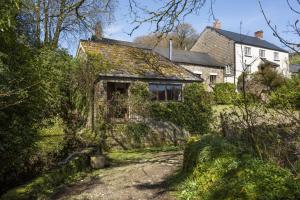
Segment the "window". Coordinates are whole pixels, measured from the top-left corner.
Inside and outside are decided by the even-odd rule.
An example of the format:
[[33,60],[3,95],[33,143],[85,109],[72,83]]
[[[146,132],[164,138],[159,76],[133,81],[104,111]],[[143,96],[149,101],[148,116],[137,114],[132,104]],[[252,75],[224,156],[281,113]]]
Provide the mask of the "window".
[[216,83],[217,75],[210,75],[210,84],[215,84]]
[[279,61],[279,53],[278,52],[274,52],[274,61]]
[[200,78],[202,78],[202,72],[200,71],[195,71],[194,74]]
[[152,96],[151,100],[168,101],[181,101],[182,85],[178,84],[158,84],[150,83],[149,85],[149,89],[152,94]]
[[260,49],[259,52],[259,57],[261,58],[265,58],[265,50]]
[[251,56],[251,48],[249,47],[244,47],[244,50],[245,56]]
[[249,74],[251,73],[251,65],[247,65],[246,63],[246,69],[245,67],[244,71]]
[[231,74],[231,67],[232,66],[229,65],[225,66],[225,74]]

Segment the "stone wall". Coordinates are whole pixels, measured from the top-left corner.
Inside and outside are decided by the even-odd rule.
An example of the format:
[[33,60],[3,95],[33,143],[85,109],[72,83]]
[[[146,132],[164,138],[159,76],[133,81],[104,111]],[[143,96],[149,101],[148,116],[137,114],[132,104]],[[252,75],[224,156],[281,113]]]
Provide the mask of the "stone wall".
[[219,62],[225,65],[230,65],[233,69],[234,65],[234,42],[225,37],[221,35],[215,31],[209,28],[206,28],[201,34],[199,38],[192,48],[191,47],[191,51],[193,51],[207,53]]
[[210,83],[210,75],[217,75],[216,83],[223,83],[224,81],[224,68],[222,67],[215,67],[203,66],[187,64],[181,64],[181,66],[194,73],[199,74],[200,72],[202,78],[204,79],[204,83],[207,87],[207,88],[209,92],[212,88],[212,86]]
[[186,142],[190,134],[185,130],[180,128],[174,124],[170,122],[166,122],[150,120],[146,120],[145,122],[130,122],[115,124],[112,129],[107,132],[105,143],[105,147],[108,149],[122,149],[126,150],[130,149],[150,147],[156,147],[168,145],[180,145]]

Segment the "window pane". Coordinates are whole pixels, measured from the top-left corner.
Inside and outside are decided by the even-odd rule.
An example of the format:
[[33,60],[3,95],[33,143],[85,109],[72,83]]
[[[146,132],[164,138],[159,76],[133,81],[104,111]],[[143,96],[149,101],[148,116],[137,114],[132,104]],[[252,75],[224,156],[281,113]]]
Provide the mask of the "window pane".
[[260,57],[263,58],[265,57],[265,50],[260,50],[259,53],[260,53]]
[[250,47],[246,47],[244,48],[245,54],[245,55],[250,56],[251,56],[251,48]]
[[152,100],[158,100],[162,101],[169,100],[173,100],[180,101],[182,97],[182,85],[178,84],[149,84],[149,89],[150,91],[153,95],[151,99]]
[[216,75],[210,75],[210,83],[212,84],[216,83]]
[[167,94],[167,100],[174,100],[174,89],[173,85],[168,85],[166,86]]
[[182,91],[182,86],[180,85],[175,85],[174,88],[174,100],[176,100],[181,101],[182,97],[182,93],[181,95]]
[[279,56],[278,52],[274,52],[274,60],[279,60]]
[[165,100],[166,99],[165,94],[165,85],[158,85],[158,99],[161,100]]
[[227,65],[225,69],[226,74],[231,74],[231,66]]
[[157,84],[149,84],[149,89],[152,94],[151,96],[151,100],[157,100],[158,87]]

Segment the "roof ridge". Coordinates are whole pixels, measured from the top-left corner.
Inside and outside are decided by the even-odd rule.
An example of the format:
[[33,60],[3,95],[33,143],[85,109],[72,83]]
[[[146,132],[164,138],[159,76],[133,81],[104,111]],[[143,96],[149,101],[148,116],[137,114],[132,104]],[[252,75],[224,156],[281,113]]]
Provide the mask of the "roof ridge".
[[[210,26],[205,27],[215,31],[220,34],[229,39],[237,42],[259,47],[268,49],[280,51],[289,53],[288,52],[288,51],[264,39],[260,39],[255,37],[256,36],[252,36],[244,34],[222,29],[218,29]],[[247,39],[251,39],[257,42],[258,43],[266,43],[264,44],[254,44],[253,42],[249,42],[245,41]],[[239,38],[241,39],[234,39],[235,36],[230,37],[228,34],[237,35],[243,36]]]

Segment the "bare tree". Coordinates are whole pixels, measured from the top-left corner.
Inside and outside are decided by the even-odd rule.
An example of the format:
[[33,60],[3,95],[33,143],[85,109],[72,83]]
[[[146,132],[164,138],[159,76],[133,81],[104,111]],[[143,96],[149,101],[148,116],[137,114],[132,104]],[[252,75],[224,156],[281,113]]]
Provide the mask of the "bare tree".
[[[259,6],[264,18],[267,23],[267,24],[273,33],[274,36],[277,37],[282,44],[294,52],[299,53],[299,51],[300,43],[297,41],[293,41],[289,39],[282,35],[278,29],[277,25],[275,24],[271,21],[271,17],[268,17],[263,7],[261,0],[258,0]],[[300,1],[298,0],[292,1],[291,3],[291,0],[286,0],[286,2],[289,8],[291,13],[300,16]],[[294,23],[288,25],[291,29],[290,31],[298,37],[300,37],[300,30],[299,23],[299,19],[298,19],[294,21]]]
[[183,24],[179,24],[175,29],[174,33],[172,34],[174,41],[175,48],[176,47],[180,49],[190,49],[192,46],[196,41],[198,37],[198,34],[197,34],[195,29],[190,24],[186,23],[181,23]]
[[135,38],[134,42],[145,44],[151,46],[168,47],[168,41],[169,39],[173,39],[173,44],[175,48],[184,50],[185,49],[190,49],[192,46],[196,41],[198,37],[198,35],[195,29],[190,24],[186,23],[182,23],[175,27],[174,31],[173,31],[167,35],[167,34],[156,33]]
[[[150,23],[155,25],[154,33],[159,33],[163,35],[172,32],[175,28],[177,26],[182,22],[187,15],[192,14],[199,14],[200,10],[203,8],[206,3],[210,3],[210,15],[215,19],[213,11],[213,6],[214,0],[168,0],[161,2],[159,8],[149,9],[147,3],[143,4],[137,0],[129,0],[130,10],[134,18],[133,22],[134,26],[129,34],[132,35],[134,31],[138,29],[142,25],[145,23]],[[140,12],[144,13],[142,16]],[[150,0],[146,2],[151,2]]]
[[66,35],[70,34],[77,35],[87,30],[91,30],[98,21],[111,20],[115,1],[113,0],[22,0],[22,11],[30,16],[30,21],[26,22],[34,25],[35,34],[35,38],[38,45],[44,44],[48,44],[54,47],[58,46],[59,41],[62,35]]

